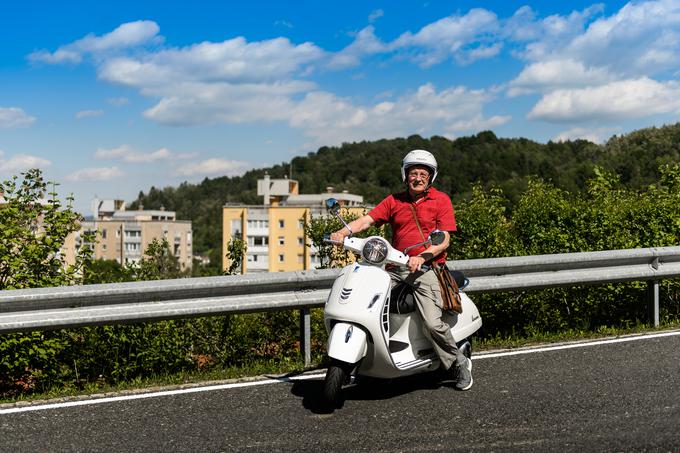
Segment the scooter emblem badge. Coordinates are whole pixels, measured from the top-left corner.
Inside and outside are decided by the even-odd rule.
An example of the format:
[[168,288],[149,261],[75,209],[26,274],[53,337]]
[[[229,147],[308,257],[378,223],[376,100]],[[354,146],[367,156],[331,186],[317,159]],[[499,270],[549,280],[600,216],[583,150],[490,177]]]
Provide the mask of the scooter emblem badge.
[[345,337],[345,343],[348,343],[353,333],[353,326],[349,326],[346,332]]

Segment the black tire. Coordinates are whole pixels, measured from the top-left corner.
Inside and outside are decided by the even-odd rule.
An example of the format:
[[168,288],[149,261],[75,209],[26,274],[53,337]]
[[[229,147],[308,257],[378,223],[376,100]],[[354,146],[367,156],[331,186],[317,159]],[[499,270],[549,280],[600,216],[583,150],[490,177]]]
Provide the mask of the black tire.
[[346,366],[342,366],[339,362],[333,361],[331,365],[329,366],[324,380],[323,393],[324,402],[336,407],[340,404],[342,395],[342,387],[347,381],[348,374]]

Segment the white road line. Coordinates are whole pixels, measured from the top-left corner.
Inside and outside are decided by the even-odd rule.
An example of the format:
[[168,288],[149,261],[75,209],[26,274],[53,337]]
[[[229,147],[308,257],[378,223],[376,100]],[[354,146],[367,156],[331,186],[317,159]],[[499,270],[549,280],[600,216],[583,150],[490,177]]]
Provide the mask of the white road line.
[[[272,384],[302,380],[323,378],[326,373],[317,373],[290,377],[224,384],[145,393],[108,397],[87,399],[58,403],[30,405],[0,409],[0,415],[34,411],[100,404],[183,394],[195,393]],[[579,342],[554,346],[540,347],[494,353],[484,353],[473,356],[473,360],[479,360],[493,358],[577,348],[643,340],[680,335],[680,330],[659,333],[600,340]]]
[[551,346],[531,348],[493,353],[481,353],[472,357],[475,360],[518,355],[567,349],[579,348],[609,344],[651,339],[663,337],[676,336],[680,335],[680,331],[670,331],[652,334],[648,334],[632,336],[628,336],[616,338],[590,341],[580,341],[575,343],[563,344],[556,346]]
[[263,385],[319,378],[324,378],[325,373],[321,374],[304,375],[293,377],[280,378],[234,383],[180,389],[110,397],[97,398],[59,403],[44,404],[0,409],[0,415],[24,412],[82,406],[124,401],[193,393],[194,393]]

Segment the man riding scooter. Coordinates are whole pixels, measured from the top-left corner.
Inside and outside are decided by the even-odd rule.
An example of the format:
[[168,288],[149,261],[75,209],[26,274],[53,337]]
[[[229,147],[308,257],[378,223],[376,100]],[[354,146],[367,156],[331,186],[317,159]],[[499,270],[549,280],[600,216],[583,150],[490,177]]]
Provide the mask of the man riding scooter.
[[424,242],[431,232],[438,229],[445,231],[445,240],[442,244],[417,247],[409,250],[408,268],[393,267],[388,270],[394,286],[403,281],[412,287],[417,308],[431,337],[442,367],[454,382],[457,390],[469,390],[473,383],[471,371],[472,363],[458,348],[448,325],[442,319],[442,306],[439,282],[433,270],[422,265],[433,263],[444,263],[451,232],[456,230],[455,217],[450,197],[431,186],[438,174],[436,158],[426,150],[413,150],[404,157],[401,168],[402,181],[407,185],[404,192],[389,195],[367,214],[351,222],[345,227],[331,234],[330,240],[340,243],[348,236],[365,230],[374,224],[379,225],[387,223],[391,225],[393,236],[392,246],[398,250],[405,250],[409,245]]

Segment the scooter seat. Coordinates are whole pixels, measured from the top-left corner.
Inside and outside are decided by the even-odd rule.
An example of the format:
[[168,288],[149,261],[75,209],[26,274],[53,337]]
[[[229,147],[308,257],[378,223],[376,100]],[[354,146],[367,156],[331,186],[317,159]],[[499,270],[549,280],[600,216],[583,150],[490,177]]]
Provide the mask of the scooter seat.
[[402,283],[394,287],[391,292],[390,299],[389,312],[397,314],[405,314],[413,312],[416,310],[416,306],[412,288],[406,284]]

